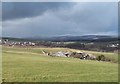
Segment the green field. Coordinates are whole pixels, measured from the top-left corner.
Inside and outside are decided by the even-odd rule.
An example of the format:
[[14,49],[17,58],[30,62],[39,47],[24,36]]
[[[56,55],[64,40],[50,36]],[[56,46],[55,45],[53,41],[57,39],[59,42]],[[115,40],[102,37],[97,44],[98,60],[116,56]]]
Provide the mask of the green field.
[[[7,47],[3,47],[2,56],[3,63],[2,72],[3,80],[6,82],[117,82],[118,80],[118,64],[113,62],[103,62],[87,60],[82,60],[75,58],[54,57],[47,56],[42,54],[41,49],[42,49],[48,52],[65,51],[77,51],[73,49],[61,48],[31,48]],[[112,58],[116,63],[118,58],[117,54],[113,53],[101,53],[111,58]],[[101,54],[100,52],[84,51],[85,52],[91,53],[97,55]]]

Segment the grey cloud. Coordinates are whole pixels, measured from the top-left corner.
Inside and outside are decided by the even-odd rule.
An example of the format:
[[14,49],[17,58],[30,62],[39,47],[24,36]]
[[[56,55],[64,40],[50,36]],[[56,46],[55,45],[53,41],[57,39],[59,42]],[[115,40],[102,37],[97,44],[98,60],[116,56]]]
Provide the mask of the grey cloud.
[[2,7],[2,11],[3,17],[2,15],[3,21],[5,20],[18,19],[19,18],[32,17],[40,15],[42,15],[45,11],[50,10],[54,10],[52,11],[59,9],[60,6],[65,7],[67,4],[67,7],[71,5],[73,5],[65,2],[59,3],[55,2],[49,3],[51,2],[3,2]]
[[[34,10],[31,10],[37,8],[34,6],[30,9],[28,14],[24,15],[23,13],[24,17],[20,15],[18,19],[18,15],[15,16],[16,19],[12,20],[10,19],[10,15],[5,19],[7,20],[3,21],[3,36],[29,37],[32,36],[46,36],[65,35],[74,35],[93,34],[111,34],[111,35],[116,33],[116,35],[118,30],[117,17],[117,3],[70,3],[63,3],[65,5],[60,4],[59,7],[57,3],[52,3],[53,8],[52,9],[50,3],[46,3],[46,4],[47,5],[42,6],[44,3],[40,3],[41,5],[43,10],[45,9],[44,14],[43,11],[41,13],[37,13],[38,15],[31,14],[29,15],[30,12],[34,12]],[[22,11],[25,9],[21,9],[18,6],[18,9]],[[49,4],[50,6],[50,7],[48,6]],[[45,7],[47,6],[48,8]],[[16,11],[18,11],[17,9]],[[14,16],[14,13],[13,14]],[[11,20],[8,20],[9,19]]]
[[[118,19],[117,21],[118,16],[117,13],[118,15],[117,10],[117,3],[97,3],[93,2],[95,3],[79,3],[76,5],[75,5],[74,9],[70,10],[66,10],[64,11],[68,11],[64,13],[62,9],[62,11],[57,13],[57,17],[58,16],[63,19],[67,21],[70,21],[78,24],[83,25],[85,24],[85,26],[89,25],[93,26],[93,28],[98,29],[99,27],[100,26],[103,30],[104,25],[105,27],[108,26],[107,29],[109,26],[109,30],[111,25],[112,26],[113,24],[113,26],[117,25],[117,23]],[[97,27],[94,27],[95,25]],[[88,28],[87,26],[86,28]],[[92,23],[93,22],[95,23]]]

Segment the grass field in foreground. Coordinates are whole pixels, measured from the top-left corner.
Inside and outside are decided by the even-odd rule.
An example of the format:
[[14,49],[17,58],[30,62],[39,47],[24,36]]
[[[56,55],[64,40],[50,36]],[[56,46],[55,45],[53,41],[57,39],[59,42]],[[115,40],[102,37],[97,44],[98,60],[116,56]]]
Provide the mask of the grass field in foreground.
[[[42,54],[39,48],[33,49],[27,50],[29,49],[17,48],[3,48],[3,73],[2,73],[4,81],[9,82],[114,82],[118,81],[118,64],[116,63],[106,62],[102,62],[86,60],[82,60],[74,58],[53,57],[42,55]],[[57,49],[49,48],[48,51],[57,51]],[[67,49],[62,49],[58,48],[58,50],[65,50]],[[20,53],[22,52],[27,52],[25,53]],[[7,51],[11,51],[12,52],[7,52]],[[46,49],[47,51],[47,48]]]

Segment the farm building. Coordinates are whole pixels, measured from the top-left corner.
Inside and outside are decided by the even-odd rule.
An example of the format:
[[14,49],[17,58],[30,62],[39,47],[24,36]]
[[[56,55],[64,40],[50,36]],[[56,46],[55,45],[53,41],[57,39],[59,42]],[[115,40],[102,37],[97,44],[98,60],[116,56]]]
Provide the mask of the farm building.
[[73,53],[69,56],[71,57],[83,59],[89,59],[93,60],[96,59],[96,56],[91,55],[93,54],[89,54],[82,52],[71,52]]
[[60,52],[50,53],[51,56],[55,56],[64,57],[70,57],[71,52],[70,54],[70,52],[66,52],[58,51]]
[[93,54],[89,54],[82,52],[64,52],[61,51],[57,52],[48,54],[51,56],[65,57],[70,57],[82,59],[88,59],[92,60],[96,59],[96,56],[92,55]]

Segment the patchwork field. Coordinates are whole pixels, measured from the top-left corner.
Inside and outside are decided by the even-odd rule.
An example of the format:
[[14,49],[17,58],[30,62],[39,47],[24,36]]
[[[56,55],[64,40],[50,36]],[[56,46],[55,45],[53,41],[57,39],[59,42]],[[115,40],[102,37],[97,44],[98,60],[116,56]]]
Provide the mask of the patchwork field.
[[43,54],[42,55],[41,49],[42,49],[48,52],[65,51],[77,51],[73,49],[61,48],[28,48],[10,47],[3,47],[2,54],[2,60],[3,64],[2,71],[3,81],[8,82],[117,82],[118,80],[118,66],[117,61],[118,63],[118,58],[117,54],[113,53],[104,53],[88,51],[83,51],[86,52],[91,53],[96,55],[103,54],[108,57],[112,58],[115,61],[113,62],[103,62],[87,60],[82,60],[75,58],[54,57],[47,56]]

